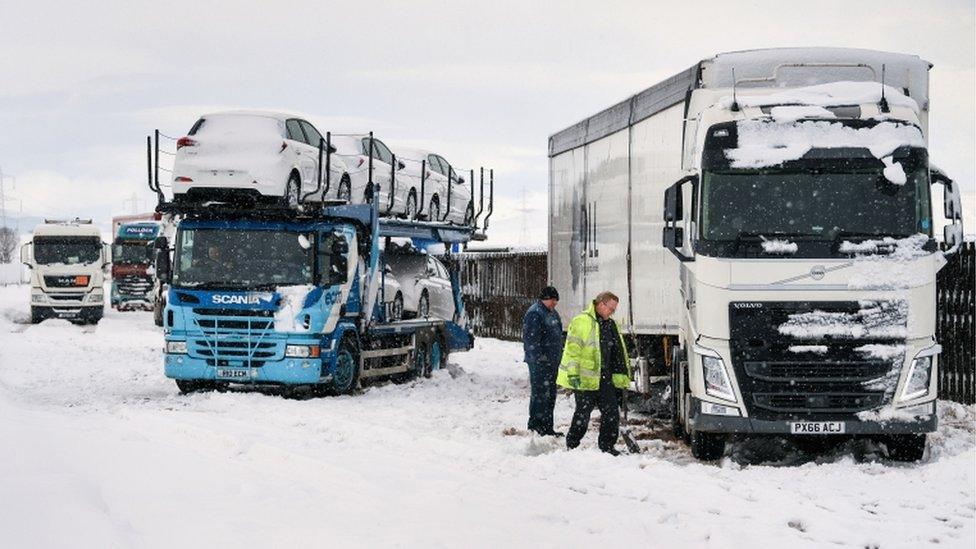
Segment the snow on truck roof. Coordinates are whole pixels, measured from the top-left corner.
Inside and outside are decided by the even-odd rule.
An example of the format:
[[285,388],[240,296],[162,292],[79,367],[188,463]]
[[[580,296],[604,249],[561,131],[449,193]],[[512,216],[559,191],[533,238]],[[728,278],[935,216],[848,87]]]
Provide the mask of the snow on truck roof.
[[33,233],[33,237],[42,236],[88,236],[101,238],[101,231],[89,220],[74,220],[70,221],[50,220],[45,220],[45,224],[40,224],[35,227]]
[[734,67],[737,91],[754,94],[761,89],[786,90],[840,82],[881,82],[883,71],[885,84],[913,100],[923,112],[928,110],[928,72],[932,64],[914,55],[848,48],[772,48],[721,53],[711,58],[700,61],[691,67],[549,137],[549,153],[551,157],[607,136],[684,101],[689,91],[695,89],[732,89],[732,67]]

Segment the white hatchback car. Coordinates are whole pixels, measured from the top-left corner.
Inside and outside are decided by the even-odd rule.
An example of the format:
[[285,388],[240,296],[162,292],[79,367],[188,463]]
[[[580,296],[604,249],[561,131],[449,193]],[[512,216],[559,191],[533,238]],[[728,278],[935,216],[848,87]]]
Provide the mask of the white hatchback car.
[[434,257],[419,253],[392,253],[383,255],[393,273],[399,282],[403,298],[403,307],[404,317],[437,318],[448,320],[454,320],[456,309],[451,280],[446,267]]
[[[374,188],[379,186],[379,193],[376,197],[381,215],[402,215],[406,213],[406,195],[402,174],[406,164],[397,158],[397,167],[393,167],[393,152],[379,139],[373,136],[372,181],[374,186],[370,187],[369,161],[370,139],[368,135],[342,135],[330,137],[330,142],[337,151],[332,157],[342,164],[349,177],[337,186],[330,187],[328,197],[356,204],[368,202],[375,193]],[[391,181],[397,182],[392,202],[390,199]]]
[[[423,209],[420,213],[421,218],[433,221],[444,221],[458,224],[469,225],[473,222],[474,212],[471,182],[467,181],[467,173],[460,173],[455,169],[441,156],[426,150],[398,148],[399,153],[403,155],[406,165],[403,179],[409,182],[409,188],[405,186],[406,196],[405,216],[412,219],[417,217],[417,205],[423,203]],[[421,166],[425,169],[421,186]],[[449,193],[448,184],[449,173],[451,182]],[[446,206],[450,195],[450,209]]]
[[[254,202],[271,202],[296,207],[301,198],[314,201],[320,198],[325,187],[326,173],[323,164],[321,187],[315,182],[319,172],[319,144],[323,137],[312,124],[300,118],[282,113],[259,111],[227,111],[202,116],[193,126],[185,137],[178,139],[173,172],[172,190],[176,201],[203,202],[214,200],[234,200],[242,197]],[[330,178],[336,188],[349,179],[343,163],[331,163]]]

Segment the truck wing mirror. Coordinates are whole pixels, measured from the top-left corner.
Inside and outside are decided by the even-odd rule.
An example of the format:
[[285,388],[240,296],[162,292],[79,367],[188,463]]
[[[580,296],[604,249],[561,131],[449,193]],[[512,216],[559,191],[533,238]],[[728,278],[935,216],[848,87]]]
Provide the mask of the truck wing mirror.
[[154,239],[153,247],[158,250],[161,249],[168,249],[169,245],[168,240],[165,236],[160,236]]
[[956,254],[963,242],[963,228],[962,211],[959,187],[947,176],[942,172],[936,169],[931,169],[931,180],[933,184],[942,184],[944,189],[943,198],[944,217],[949,223],[943,227],[943,235],[946,248],[944,255]]
[[169,250],[168,248],[156,248],[156,253],[154,265],[157,277],[163,282],[168,283],[171,281],[171,264]]
[[102,266],[103,269],[112,262],[113,258],[113,250],[111,245],[103,242],[102,247],[102,259],[103,257]]
[[33,243],[29,242],[22,245],[20,250],[21,256],[21,262],[29,268],[33,268],[32,264],[33,260]]
[[680,179],[665,191],[665,200],[663,218],[665,225],[662,236],[662,245],[669,250],[682,262],[693,261],[693,257],[686,256],[681,250],[684,245],[684,229],[677,224],[684,219],[683,208],[683,186],[689,182],[696,187],[699,180],[697,175],[689,175]]

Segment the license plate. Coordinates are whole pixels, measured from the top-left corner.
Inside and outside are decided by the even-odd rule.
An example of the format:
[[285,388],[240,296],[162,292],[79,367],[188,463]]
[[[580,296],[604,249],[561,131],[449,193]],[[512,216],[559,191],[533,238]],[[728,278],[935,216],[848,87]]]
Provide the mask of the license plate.
[[791,434],[798,434],[802,435],[809,434],[817,435],[830,434],[845,434],[845,422],[791,422],[790,427]]
[[246,379],[251,377],[250,371],[247,369],[217,369],[216,374],[216,378],[227,379]]

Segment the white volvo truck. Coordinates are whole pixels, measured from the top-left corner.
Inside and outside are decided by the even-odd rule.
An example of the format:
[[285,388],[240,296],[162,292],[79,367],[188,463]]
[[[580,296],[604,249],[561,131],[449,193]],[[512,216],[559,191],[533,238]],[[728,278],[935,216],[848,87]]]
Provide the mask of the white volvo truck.
[[78,322],[97,322],[102,318],[104,310],[104,270],[110,259],[108,244],[102,243],[100,231],[90,220],[75,219],[70,221],[48,220],[35,228],[31,241],[21,247],[21,261],[31,269],[31,323],[37,323],[48,318],[62,318]]
[[[936,340],[936,274],[962,240],[958,187],[931,166],[928,159],[929,63],[913,55],[835,48],[788,48],[719,54],[550,137],[549,274],[563,298],[559,309],[565,323],[601,290],[611,290],[622,298],[616,313],[630,336],[637,373],[633,389],[647,393],[653,382],[669,380],[673,426],[701,460],[720,457],[731,434],[866,435],[883,440],[892,459],[916,460],[924,454],[925,433],[935,430],[939,346]],[[934,239],[931,186],[939,184],[946,220],[943,253]]]

